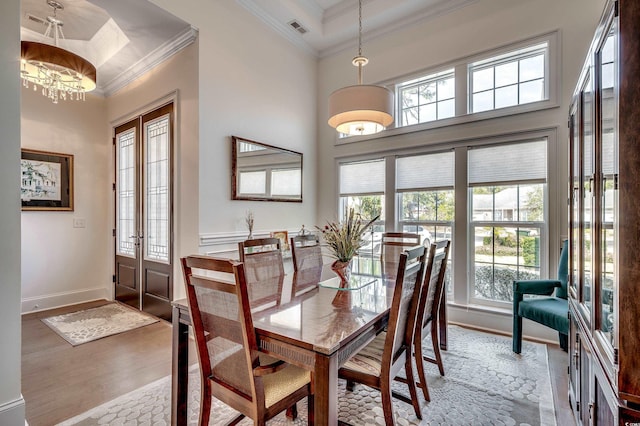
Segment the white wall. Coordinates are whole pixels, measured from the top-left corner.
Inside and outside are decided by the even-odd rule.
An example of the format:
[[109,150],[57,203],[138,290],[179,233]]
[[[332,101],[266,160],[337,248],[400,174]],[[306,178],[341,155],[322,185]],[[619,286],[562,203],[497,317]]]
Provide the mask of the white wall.
[[[322,59],[319,64],[318,117],[318,132],[319,168],[323,176],[323,184],[318,189],[318,215],[319,219],[335,217],[337,202],[336,158],[393,150],[414,149],[431,144],[538,129],[555,128],[558,143],[553,157],[559,166],[553,172],[557,177],[556,187],[550,188],[550,259],[558,259],[560,238],[567,235],[566,177],[567,173],[567,117],[570,98],[592,36],[604,5],[604,0],[481,0],[434,20],[421,22],[399,31],[370,40],[365,37],[363,52],[370,60],[364,74],[365,84],[391,80],[405,75],[556,30],[560,30],[561,50],[561,62],[560,107],[511,117],[424,131],[402,136],[376,138],[368,141],[335,146],[336,132],[327,125],[327,98],[332,91],[344,86],[354,84],[355,70],[351,63],[356,47]],[[452,309],[451,319],[511,332],[511,316],[496,317],[490,313]],[[553,333],[543,333],[537,336],[555,340]],[[525,333],[533,329],[525,323]],[[467,278],[456,276],[456,280]]]
[[[88,94],[85,102],[67,100],[54,104],[39,91],[21,88],[22,99],[21,117],[22,129],[21,147],[74,155],[74,211],[22,211],[22,312],[29,312],[101,298],[108,298],[110,293],[112,268],[108,260],[112,241],[111,232],[112,224],[109,220],[111,153],[111,142],[105,137],[106,121],[106,106],[104,98]],[[85,228],[74,228],[74,219],[84,219]]]
[[[245,212],[250,209],[255,213],[255,235],[272,230],[298,230],[302,224],[315,224],[316,204],[316,59],[293,46],[234,1],[186,0],[178,2],[170,0],[153,0],[153,2],[199,29],[199,200],[199,231],[201,237],[211,242],[212,246],[200,246],[202,252],[236,248],[235,242],[247,236],[247,232],[244,222]],[[303,153],[303,203],[231,201],[231,135],[236,135]]]
[[[193,253],[235,248],[235,241],[245,237],[244,214],[250,208],[256,215],[256,233],[285,229],[298,230],[302,224],[315,224],[315,202],[316,60],[287,42],[234,2],[211,2],[203,0],[189,0],[181,2],[167,2],[166,9],[200,29],[199,40],[162,64],[107,99],[89,96],[86,103],[64,102],[54,106],[39,94],[24,90],[22,147],[75,154],[75,212],[22,212],[23,248],[22,312],[29,312],[103,297],[112,298],[113,250],[113,203],[111,185],[113,180],[112,127],[140,113],[171,92],[176,93],[177,132],[176,155],[174,298],[184,297],[178,257]],[[275,203],[230,201],[231,135],[238,135],[304,153],[304,203]],[[86,228],[73,228],[73,218],[85,219]],[[200,247],[201,236],[214,245]]]
[[[107,99],[107,121],[110,123],[107,138],[113,137],[113,128],[132,118],[132,114],[146,113],[161,98],[165,101],[169,98],[174,99],[174,110],[176,118],[174,161],[175,178],[174,187],[174,299],[186,297],[179,260],[180,257],[198,252],[198,174],[199,164],[198,148],[199,144],[198,127],[198,42],[196,41],[173,56],[165,62],[119,91]],[[111,201],[109,213],[113,224],[113,201]],[[113,265],[113,250],[109,253],[110,265]],[[110,157],[109,162],[113,165],[114,159]]]
[[20,0],[3,0],[0,15],[0,26],[2,33],[0,40],[0,92],[3,98],[0,104],[0,185],[0,236],[0,314],[0,382],[0,425],[15,426],[24,424],[24,401],[21,395],[21,329],[20,306],[20,194],[19,190],[20,127],[19,44],[19,30]]

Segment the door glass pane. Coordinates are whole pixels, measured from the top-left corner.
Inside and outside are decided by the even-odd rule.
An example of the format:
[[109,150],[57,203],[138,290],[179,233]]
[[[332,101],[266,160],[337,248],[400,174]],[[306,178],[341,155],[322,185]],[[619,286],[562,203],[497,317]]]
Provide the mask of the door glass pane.
[[580,240],[580,189],[580,178],[581,174],[580,169],[580,139],[579,128],[577,125],[575,108],[571,116],[571,127],[572,145],[571,182],[571,219],[572,223],[571,230],[571,246],[570,244],[571,268],[570,273],[571,275],[570,284],[574,291],[577,291],[581,255],[580,254],[581,247]]
[[593,160],[593,153],[592,138],[593,132],[592,107],[593,97],[591,77],[587,77],[582,95],[583,143],[583,174],[582,178],[583,194],[583,210],[582,214],[583,232],[582,246],[583,264],[583,284],[582,293],[580,299],[586,309],[590,312],[592,307],[591,293],[592,281],[592,214],[593,168],[592,164]]
[[613,325],[615,321],[615,310],[614,298],[616,281],[615,258],[617,243],[615,224],[617,220],[617,190],[615,182],[618,171],[617,135],[615,134],[616,110],[617,101],[616,96],[616,86],[615,28],[612,27],[600,54],[601,80],[600,84],[602,108],[601,106],[602,172],[603,177],[602,188],[603,193],[601,219],[602,223],[601,244],[601,282],[600,295],[602,311],[600,328],[610,343],[614,345]]
[[170,210],[170,151],[169,116],[164,116],[157,120],[145,124],[145,141],[144,145],[145,153],[145,222],[146,226],[144,238],[145,246],[145,259],[165,262],[169,262],[169,244],[170,230],[169,226]]
[[135,144],[135,128],[116,135],[116,166],[118,175],[117,180],[116,195],[116,220],[117,224],[116,247],[116,254],[124,256],[135,257],[135,239],[130,237],[136,235],[135,213],[136,205],[136,167]]

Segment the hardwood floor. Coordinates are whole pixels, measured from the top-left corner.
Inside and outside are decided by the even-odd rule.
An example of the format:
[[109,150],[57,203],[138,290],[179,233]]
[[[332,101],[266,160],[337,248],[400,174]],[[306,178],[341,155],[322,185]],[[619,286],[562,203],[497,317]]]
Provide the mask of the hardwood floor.
[[109,302],[98,301],[22,316],[22,393],[26,403],[26,419],[30,426],[49,426],[83,412],[123,394],[170,374],[171,370],[171,324],[164,321],[74,347],[69,344],[42,322],[41,318],[98,306]]
[[[26,419],[30,426],[49,426],[84,412],[94,407],[170,374],[171,368],[171,325],[164,321],[85,344],[73,347],[39,320],[41,318],[98,306],[109,302],[97,301],[23,316],[22,323],[22,393],[26,402]],[[556,345],[548,345],[549,361],[557,424],[564,426],[575,425],[569,406],[567,395],[567,372],[568,356]],[[195,350],[189,351],[195,358]],[[194,357],[190,362],[198,362]]]
[[547,345],[549,366],[550,370],[551,384],[554,394],[554,404],[556,412],[556,419],[557,425],[564,426],[575,426],[576,424],[571,409],[568,398],[568,367],[569,361],[567,352],[562,351],[559,345]]

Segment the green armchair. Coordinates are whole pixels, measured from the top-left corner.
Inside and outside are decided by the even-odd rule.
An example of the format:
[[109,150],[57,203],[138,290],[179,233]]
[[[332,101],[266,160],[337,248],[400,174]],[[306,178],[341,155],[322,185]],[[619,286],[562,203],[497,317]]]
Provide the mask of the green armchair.
[[[540,280],[517,280],[513,282],[513,350],[516,354],[521,352],[522,340],[522,318],[526,318],[544,325],[558,331],[560,347],[567,352],[569,323],[568,316],[567,286],[568,266],[568,243],[565,239],[562,246],[560,261],[558,267],[558,279]],[[523,299],[525,295],[550,296]]]

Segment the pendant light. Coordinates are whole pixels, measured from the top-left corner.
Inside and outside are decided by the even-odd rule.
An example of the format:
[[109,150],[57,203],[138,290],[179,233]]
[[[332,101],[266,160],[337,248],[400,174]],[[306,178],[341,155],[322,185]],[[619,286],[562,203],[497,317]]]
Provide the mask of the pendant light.
[[86,92],[96,89],[96,68],[87,60],[73,53],[58,46],[59,40],[64,38],[62,31],[63,22],[55,16],[57,11],[64,9],[63,5],[55,0],[47,0],[47,4],[53,9],[53,15],[47,18],[48,27],[44,35],[53,38],[54,45],[28,41],[21,41],[21,76],[24,87],[28,88],[32,85],[34,90],[41,86],[43,96],[47,97],[54,103],[58,103],[59,99],[71,99],[84,100]]
[[362,0],[359,0],[359,22],[358,45],[358,55],[352,59],[353,65],[358,67],[358,84],[342,88],[333,92],[329,98],[329,117],[328,124],[333,127],[339,132],[348,135],[368,135],[380,132],[393,122],[394,97],[393,92],[383,86],[362,84],[362,68],[368,63],[368,59],[362,55]]

